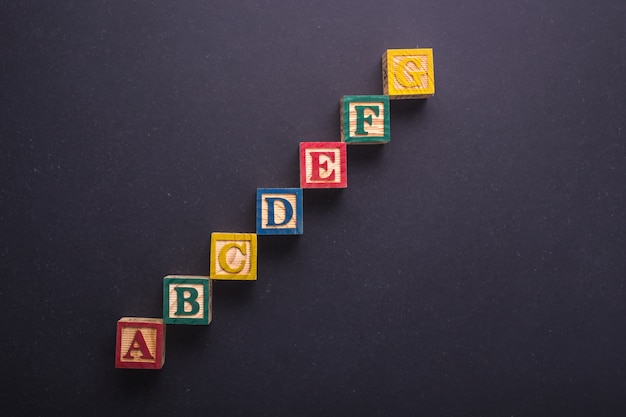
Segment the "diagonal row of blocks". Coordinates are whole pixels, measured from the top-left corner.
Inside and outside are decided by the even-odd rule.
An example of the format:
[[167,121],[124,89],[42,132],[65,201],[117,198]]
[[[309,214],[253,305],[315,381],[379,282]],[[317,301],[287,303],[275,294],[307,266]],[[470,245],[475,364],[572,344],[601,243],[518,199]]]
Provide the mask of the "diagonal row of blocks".
[[116,368],[161,369],[165,359],[165,336],[166,324],[208,325],[212,319],[212,280],[257,280],[257,235],[303,235],[303,189],[347,188],[347,144],[384,144],[390,142],[390,99],[422,99],[434,95],[433,49],[389,49],[382,57],[383,95],[343,96],[340,105],[341,142],[300,142],[300,188],[257,188],[256,233],[212,233],[209,262],[211,276],[167,275],[163,280],[163,319],[149,318],[125,317],[118,321],[116,344]]

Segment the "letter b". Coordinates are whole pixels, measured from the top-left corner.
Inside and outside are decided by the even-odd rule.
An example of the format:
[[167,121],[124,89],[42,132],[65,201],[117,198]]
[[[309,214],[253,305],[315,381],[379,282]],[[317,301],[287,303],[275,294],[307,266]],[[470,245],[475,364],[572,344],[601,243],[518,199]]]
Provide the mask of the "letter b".
[[[174,288],[176,292],[177,296],[177,306],[176,315],[194,315],[198,313],[200,306],[197,300],[199,293],[195,288],[191,287],[183,287],[179,286]],[[188,312],[185,308],[186,304],[190,304],[191,308]]]

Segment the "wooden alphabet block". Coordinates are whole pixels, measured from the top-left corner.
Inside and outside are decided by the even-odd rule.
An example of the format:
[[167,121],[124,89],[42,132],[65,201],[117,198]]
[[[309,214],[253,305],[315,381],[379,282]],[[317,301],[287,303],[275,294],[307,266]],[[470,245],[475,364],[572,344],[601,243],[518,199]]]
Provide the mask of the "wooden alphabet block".
[[178,324],[207,325],[211,322],[212,316],[212,282],[209,277],[203,276],[169,275],[163,279],[163,319],[165,324]]
[[347,164],[346,143],[342,142],[302,142],[300,145],[300,182],[301,188],[347,188]]
[[389,97],[384,95],[378,95],[374,96],[344,96],[341,100],[340,104],[341,112],[340,120],[341,128],[341,140],[349,144],[380,144],[389,142],[390,136]]
[[390,49],[385,52],[382,57],[383,91],[391,99],[421,99],[433,96],[435,92],[434,75],[433,50],[430,48],[422,48],[418,49]]
[[210,278],[216,280],[257,280],[257,235],[246,233],[224,233],[214,232],[211,236],[210,265]]
[[300,188],[259,188],[257,191],[257,235],[290,235],[303,233],[303,190]]
[[146,369],[161,369],[165,360],[165,326],[162,319],[152,318],[123,317],[117,322],[116,355],[115,368]]

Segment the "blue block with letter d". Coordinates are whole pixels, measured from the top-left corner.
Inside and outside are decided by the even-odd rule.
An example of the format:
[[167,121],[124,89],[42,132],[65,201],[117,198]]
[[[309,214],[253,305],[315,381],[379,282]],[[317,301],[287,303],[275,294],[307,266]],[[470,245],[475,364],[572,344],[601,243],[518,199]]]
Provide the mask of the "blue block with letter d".
[[259,188],[257,191],[257,223],[256,231],[258,235],[292,235],[303,234],[303,193],[302,188]]

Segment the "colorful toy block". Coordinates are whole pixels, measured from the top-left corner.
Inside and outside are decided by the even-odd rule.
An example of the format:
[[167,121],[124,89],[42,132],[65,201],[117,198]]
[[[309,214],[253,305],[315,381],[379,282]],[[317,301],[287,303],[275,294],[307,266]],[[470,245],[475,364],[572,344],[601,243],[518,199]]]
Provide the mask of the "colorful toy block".
[[300,188],[259,188],[257,191],[257,235],[286,235],[303,234],[303,190]]
[[257,276],[257,235],[245,233],[224,233],[214,232],[211,236],[210,263],[210,278],[216,280],[256,280]]
[[116,355],[115,368],[146,369],[162,369],[165,359],[165,326],[162,319],[152,318],[124,317],[117,322]]
[[302,142],[300,145],[300,182],[301,188],[347,188],[347,166],[346,143],[342,142]]
[[435,92],[434,75],[433,50],[430,48],[422,48],[418,49],[390,49],[385,52],[382,57],[383,91],[391,99],[421,99],[433,96]]
[[390,134],[389,97],[384,95],[378,95],[374,96],[344,96],[341,100],[340,104],[341,112],[340,118],[341,130],[341,140],[349,144],[378,144],[390,142]]
[[211,322],[212,316],[212,282],[209,277],[199,276],[175,275],[167,275],[163,281],[163,319],[165,324],[176,324],[207,325]]

